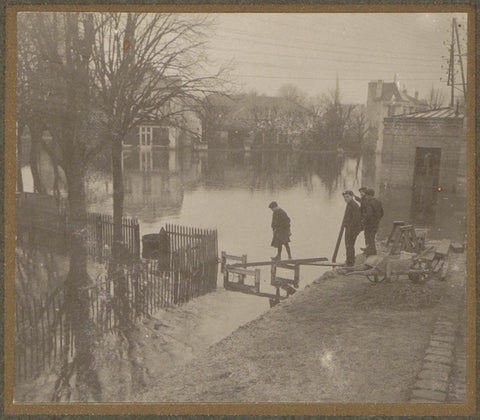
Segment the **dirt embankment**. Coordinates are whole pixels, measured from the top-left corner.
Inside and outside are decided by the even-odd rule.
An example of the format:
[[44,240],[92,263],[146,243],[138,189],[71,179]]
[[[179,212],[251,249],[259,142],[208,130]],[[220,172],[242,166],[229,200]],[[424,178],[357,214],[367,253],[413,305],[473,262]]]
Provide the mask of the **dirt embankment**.
[[[102,401],[199,402],[406,402],[422,363],[435,321],[444,310],[442,302],[454,300],[465,293],[465,254],[451,254],[447,281],[430,280],[424,284],[414,284],[404,276],[379,283],[372,283],[362,276],[343,276],[329,272],[306,288],[259,316],[263,309],[248,314],[253,321],[241,326],[248,305],[238,301],[238,294],[221,290],[222,308],[212,311],[212,295],[198,298],[205,303],[165,311],[162,316],[140,323],[136,332],[138,341],[136,366],[141,366],[142,372],[135,372],[141,379],[141,383],[131,386],[132,367],[126,360],[126,349],[119,336],[107,336],[99,342],[97,362],[103,391]],[[16,401],[48,401],[52,394],[56,374],[48,374],[16,390]],[[261,299],[242,294],[243,299]],[[207,317],[207,321],[200,325],[198,319]],[[205,331],[206,327],[214,329],[214,333]],[[184,328],[186,324],[191,325],[187,333]],[[232,334],[213,344],[233,330]]]
[[248,324],[241,327],[228,337],[217,343],[188,363],[160,376],[146,389],[140,390],[134,397],[134,401],[171,402],[375,402],[401,403],[407,401],[409,393],[421,366],[425,349],[429,341],[434,322],[442,310],[441,296],[463,293],[465,283],[464,255],[453,257],[447,281],[430,280],[424,284],[413,284],[405,276],[374,284],[362,276],[325,275],[308,287]]

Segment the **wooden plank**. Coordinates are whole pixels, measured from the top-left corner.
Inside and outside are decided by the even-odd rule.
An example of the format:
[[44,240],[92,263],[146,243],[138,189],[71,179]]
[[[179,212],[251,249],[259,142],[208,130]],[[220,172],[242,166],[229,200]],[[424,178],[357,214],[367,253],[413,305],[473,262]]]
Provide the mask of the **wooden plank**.
[[297,265],[288,264],[284,263],[276,263],[277,267],[282,268],[293,270],[295,270],[297,266]]
[[249,270],[241,268],[231,268],[227,266],[227,270],[231,273],[243,275],[246,275],[255,276],[255,270]]
[[450,246],[452,251],[452,252],[456,253],[460,253],[464,252],[464,245],[456,242],[452,242]]
[[273,298],[277,295],[263,292],[258,292],[256,291],[254,286],[240,285],[236,283],[228,283],[229,287],[227,290],[235,291],[247,294],[255,295],[260,297],[264,297]]
[[449,239],[443,239],[437,247],[435,251],[436,256],[440,257],[444,257],[448,255],[451,242]]
[[318,258],[294,259],[289,260],[273,261],[247,262],[246,264],[242,263],[230,264],[226,265],[227,268],[248,267],[257,266],[263,266],[272,265],[279,266],[279,264],[290,263],[298,264],[311,263],[321,261],[328,261],[328,258],[324,257],[320,257]]
[[343,266],[346,264],[344,263],[335,263],[331,262],[307,263],[303,262],[305,263],[301,263],[301,265],[313,266],[330,267],[334,267]]
[[[224,253],[225,258],[236,261],[240,261],[242,262],[244,261],[243,256],[235,256],[228,254]],[[224,252],[222,250],[222,256]]]

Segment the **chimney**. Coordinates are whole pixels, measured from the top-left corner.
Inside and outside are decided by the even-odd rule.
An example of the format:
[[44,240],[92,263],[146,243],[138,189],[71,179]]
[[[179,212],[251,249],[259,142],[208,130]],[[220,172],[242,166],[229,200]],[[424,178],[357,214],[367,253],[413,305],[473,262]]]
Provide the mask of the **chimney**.
[[376,99],[380,99],[382,95],[383,87],[383,80],[379,80],[377,81],[376,90]]
[[395,73],[394,76],[394,83],[399,90],[400,90],[400,77],[398,73]]

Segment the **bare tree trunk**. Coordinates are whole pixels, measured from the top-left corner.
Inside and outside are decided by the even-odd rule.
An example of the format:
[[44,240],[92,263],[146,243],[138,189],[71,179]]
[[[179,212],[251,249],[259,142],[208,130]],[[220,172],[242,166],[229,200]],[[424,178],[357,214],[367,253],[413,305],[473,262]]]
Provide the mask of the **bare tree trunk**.
[[45,189],[42,182],[41,178],[38,164],[40,155],[41,147],[41,137],[43,133],[43,129],[33,123],[30,127],[31,139],[30,161],[30,165],[33,181],[33,191],[41,194],[45,194]]
[[116,314],[120,329],[124,331],[129,329],[129,306],[127,292],[127,280],[125,277],[122,266],[127,261],[123,261],[128,257],[123,241],[123,231],[122,227],[124,200],[124,190],[122,164],[122,144],[120,140],[112,136],[111,140],[112,150],[113,199],[113,237],[112,258],[110,262],[110,273],[113,277],[115,290],[116,302]]
[[132,389],[137,389],[145,385],[143,377],[144,367],[137,362],[137,358],[138,349],[132,313],[133,302],[129,302],[127,279],[124,271],[123,266],[130,263],[132,257],[128,253],[123,241],[122,223],[124,203],[124,191],[122,161],[122,142],[120,138],[111,137],[112,152],[113,197],[114,242],[112,252],[112,257],[109,267],[109,274],[114,280],[114,288],[116,299],[115,305],[116,315],[118,322],[118,328],[127,345],[128,360],[130,364],[131,382]]
[[21,137],[23,133],[25,124],[21,123],[23,124],[18,124],[17,141],[17,156],[16,169],[17,191],[22,192],[24,191],[22,171],[22,162],[23,158],[22,145]]
[[[79,394],[75,397],[84,402],[101,400],[101,388],[98,376],[94,364],[94,349],[96,338],[95,326],[90,316],[90,308],[89,287],[91,286],[87,270],[86,219],[85,170],[77,165],[67,175],[68,188],[69,218],[71,227],[70,244],[70,266],[65,285],[65,304],[68,330],[73,334],[75,349],[75,358],[73,362],[73,368],[68,365],[68,358],[64,359],[61,381],[58,381],[59,388],[69,387],[69,380],[72,373],[76,374],[76,383],[75,390]],[[57,389],[56,394],[60,396],[63,389]]]

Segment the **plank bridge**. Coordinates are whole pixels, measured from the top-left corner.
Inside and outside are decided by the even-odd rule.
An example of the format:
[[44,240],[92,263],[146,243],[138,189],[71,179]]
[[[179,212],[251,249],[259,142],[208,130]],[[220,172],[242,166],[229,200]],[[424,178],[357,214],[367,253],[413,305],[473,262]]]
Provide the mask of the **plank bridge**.
[[[300,266],[304,265],[311,266],[338,266],[343,264],[328,262],[328,258],[324,257],[297,259],[279,260],[247,262],[247,255],[237,256],[221,252],[221,271],[223,275],[225,289],[269,298],[271,307],[295,293],[299,286],[300,282]],[[260,291],[260,266],[270,266],[271,270],[271,279],[270,284],[277,289],[275,294]],[[290,276],[285,275],[279,276],[276,269],[283,269],[289,271]]]

